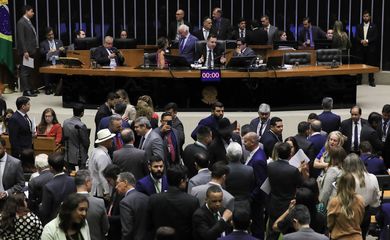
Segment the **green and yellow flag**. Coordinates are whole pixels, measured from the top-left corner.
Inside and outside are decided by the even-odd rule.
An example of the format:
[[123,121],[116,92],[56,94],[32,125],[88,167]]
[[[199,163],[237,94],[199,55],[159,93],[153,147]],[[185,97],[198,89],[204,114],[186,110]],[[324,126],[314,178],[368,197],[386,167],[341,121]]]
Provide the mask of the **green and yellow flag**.
[[10,20],[10,12],[8,6],[8,0],[0,0],[0,64],[4,65],[9,69],[10,73],[12,73],[13,75],[14,69],[14,65],[12,49],[12,36]]

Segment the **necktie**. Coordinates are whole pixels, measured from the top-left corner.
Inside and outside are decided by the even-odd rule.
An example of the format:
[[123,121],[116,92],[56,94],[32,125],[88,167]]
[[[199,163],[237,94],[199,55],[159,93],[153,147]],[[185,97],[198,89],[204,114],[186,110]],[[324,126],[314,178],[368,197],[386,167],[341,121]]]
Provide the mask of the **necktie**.
[[207,40],[209,32],[206,30],[204,30],[204,40]]
[[357,152],[359,148],[358,137],[358,124],[357,122],[353,123],[355,124],[354,129],[354,138],[353,149],[356,153]]
[[262,136],[262,130],[264,123],[265,122],[261,121],[260,129],[259,130],[258,135],[261,136]]
[[383,126],[383,137],[386,138],[387,134],[387,130],[386,132],[387,128],[388,120],[386,121],[384,121]]
[[175,151],[175,147],[172,140],[172,134],[168,134],[167,139],[168,151],[170,155],[171,164],[172,163],[174,163],[176,159]]
[[139,145],[139,149],[143,149],[143,146],[145,138],[143,137],[142,137]]
[[212,51],[210,50],[208,50],[208,58],[207,56],[208,60],[207,67],[210,68],[211,68],[212,64],[211,61],[212,63]]
[[24,116],[29,125],[30,132],[32,129],[32,123],[27,114],[24,115],[26,116]]
[[243,35],[243,30],[240,30],[240,38],[241,38],[245,37],[243,36],[244,34]]
[[180,40],[180,44],[179,49],[181,53],[183,51],[185,38],[181,38]]
[[215,213],[213,214],[216,221],[220,220],[219,219],[219,217],[218,213]]
[[160,178],[159,180],[155,180],[155,183],[156,193],[160,193],[161,191],[160,182]]
[[116,135],[118,136],[115,136],[115,149],[117,150],[121,149],[123,145],[121,140],[120,136]]
[[32,24],[30,20],[28,20],[28,22],[34,33],[36,41],[36,45],[38,48],[38,43],[37,34],[35,28]]

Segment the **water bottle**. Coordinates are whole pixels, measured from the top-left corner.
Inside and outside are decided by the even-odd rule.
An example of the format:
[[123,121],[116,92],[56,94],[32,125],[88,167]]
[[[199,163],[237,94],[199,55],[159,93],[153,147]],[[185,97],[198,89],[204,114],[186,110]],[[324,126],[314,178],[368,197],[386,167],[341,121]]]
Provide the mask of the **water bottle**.
[[150,66],[149,53],[145,53],[144,56],[144,68],[149,68]]
[[254,67],[259,68],[261,63],[260,62],[261,58],[260,60],[260,55],[257,55],[256,60],[255,64],[256,62],[256,66]]
[[56,56],[52,56],[51,59],[51,61],[52,65],[56,65]]

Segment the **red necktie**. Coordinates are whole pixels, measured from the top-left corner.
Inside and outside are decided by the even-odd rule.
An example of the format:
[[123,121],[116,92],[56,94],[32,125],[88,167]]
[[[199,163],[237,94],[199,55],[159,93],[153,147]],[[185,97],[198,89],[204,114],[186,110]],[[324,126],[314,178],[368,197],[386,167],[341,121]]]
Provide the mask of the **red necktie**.
[[168,150],[170,154],[171,158],[171,161],[172,163],[175,162],[175,149],[172,139],[172,134],[168,134],[167,138],[168,146]]

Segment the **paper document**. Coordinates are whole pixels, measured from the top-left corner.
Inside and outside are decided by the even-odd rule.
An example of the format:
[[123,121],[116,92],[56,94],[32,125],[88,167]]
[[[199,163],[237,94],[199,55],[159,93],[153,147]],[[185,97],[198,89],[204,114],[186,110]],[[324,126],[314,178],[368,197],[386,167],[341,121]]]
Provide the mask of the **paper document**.
[[27,59],[24,57],[23,58],[23,65],[27,67],[34,68],[34,59],[30,57]]
[[270,194],[271,188],[269,180],[269,178],[267,178],[263,183],[260,188],[260,189],[268,195]]
[[302,149],[299,149],[297,153],[289,160],[289,164],[297,168],[300,166],[302,161],[306,162],[304,163],[309,163],[310,160],[307,156]]

